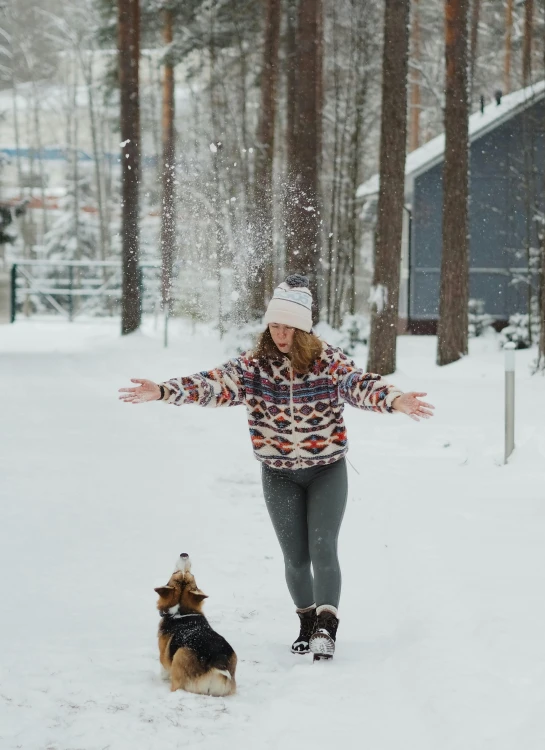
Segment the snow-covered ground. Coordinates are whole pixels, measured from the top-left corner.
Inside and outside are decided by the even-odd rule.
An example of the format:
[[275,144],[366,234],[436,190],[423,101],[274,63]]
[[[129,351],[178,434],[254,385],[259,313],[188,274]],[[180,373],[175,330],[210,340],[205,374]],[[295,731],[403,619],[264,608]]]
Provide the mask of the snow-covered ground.
[[[417,424],[403,416],[383,416],[345,409],[351,445],[349,502],[339,545],[344,578],[337,655],[332,663],[313,665],[308,657],[291,656],[289,645],[297,633],[297,621],[285,586],[280,552],[261,497],[259,465],[252,456],[243,409],[170,408],[161,404],[127,405],[117,401],[117,389],[136,376],[158,380],[216,365],[228,357],[213,331],[181,326],[166,351],[150,320],[142,332],[120,340],[117,323],[22,322],[0,327],[0,566],[2,571],[0,635],[0,750],[135,750],[184,748],[282,750],[338,747],[347,750],[542,750],[545,745],[545,378],[528,374],[532,352],[517,352],[517,448],[509,465],[503,466],[503,358],[494,337],[471,341],[471,356],[447,368],[436,368],[434,338],[401,338],[398,370],[391,380],[405,389],[426,391],[437,412],[434,419]],[[210,596],[204,608],[212,624],[232,643],[239,656],[237,695],[226,700],[171,692],[159,676],[154,587],[166,582],[180,551],[190,552],[198,585]],[[355,359],[365,365],[363,349]]]

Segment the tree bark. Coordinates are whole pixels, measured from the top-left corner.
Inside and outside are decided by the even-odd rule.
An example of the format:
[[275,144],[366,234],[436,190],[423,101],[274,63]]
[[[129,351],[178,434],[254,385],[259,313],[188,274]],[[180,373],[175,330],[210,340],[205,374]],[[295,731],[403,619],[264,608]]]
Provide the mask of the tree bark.
[[122,292],[122,335],[127,334],[139,328],[141,317],[141,308],[139,274],[139,204],[140,148],[139,86],[140,24],[139,0],[118,0],[118,54],[120,97],[120,120],[121,138],[123,143],[121,156],[122,168],[122,263],[123,269]]
[[[162,252],[162,301],[163,309],[167,314],[171,314],[172,296],[172,284],[173,262],[175,251],[176,219],[175,194],[175,179],[176,175],[175,164],[176,157],[174,120],[175,112],[174,85],[174,69],[168,55],[163,68],[162,95],[162,176],[161,244]],[[164,10],[163,40],[166,47],[173,42],[173,12],[169,9]]]
[[417,149],[420,145],[420,123],[421,101],[421,73],[419,67],[421,60],[420,37],[420,9],[419,0],[413,0],[413,5],[411,23],[411,55],[414,65],[411,76],[410,119],[410,129],[409,152]]
[[340,116],[340,64],[338,60],[338,38],[336,5],[332,5],[332,34],[331,48],[333,67],[333,72],[332,76],[334,97],[333,138],[332,173],[332,183],[330,201],[330,213],[328,230],[328,237],[326,245],[327,251],[326,298],[327,319],[328,325],[333,325],[334,317],[334,301],[336,297],[336,289],[335,285],[336,275],[336,266],[338,259],[338,240],[336,236],[335,227],[337,216],[338,190],[340,170],[338,156]]
[[538,296],[538,306],[540,326],[540,333],[538,347],[538,355],[537,366],[540,371],[545,371],[545,232],[541,241],[541,262],[539,271],[540,285]]
[[531,82],[531,70],[533,23],[534,0],[525,0],[524,40],[523,43],[523,72],[522,70],[523,87],[528,86]]
[[289,209],[292,215],[292,229],[288,248],[287,267],[290,272],[300,272],[308,275],[315,302],[315,313],[319,310],[318,295],[318,276],[320,256],[320,219],[318,197],[318,173],[321,112],[318,99],[320,88],[318,81],[322,68],[320,57],[321,45],[319,34],[321,27],[321,0],[300,0],[298,20],[295,62],[296,70],[296,119],[295,148],[289,169],[294,185],[294,192]]
[[255,261],[251,266],[251,277],[249,281],[252,294],[251,312],[253,316],[262,315],[266,304],[272,293],[274,281],[273,207],[273,165],[277,96],[278,62],[281,10],[281,0],[267,0],[266,10],[263,66],[261,84],[261,103],[257,137],[254,184],[254,196],[252,210],[254,217],[253,224],[255,256]]
[[350,164],[350,179],[351,185],[349,214],[347,220],[347,233],[349,241],[350,261],[351,272],[350,279],[349,313],[353,316],[356,312],[356,290],[357,254],[359,235],[358,230],[360,223],[359,216],[360,208],[355,196],[360,182],[360,169],[364,122],[364,111],[367,95],[368,77],[364,67],[365,31],[364,10],[358,12],[358,5],[361,0],[355,0],[352,5],[357,19],[354,23],[355,29],[355,43],[357,47],[356,64],[357,78],[355,88],[355,116],[352,134],[352,150]]
[[297,139],[297,78],[298,74],[296,59],[298,0],[288,0],[287,14],[286,45],[287,72],[286,81],[286,131],[285,135],[286,147],[286,179],[284,185],[284,203],[283,207],[285,231],[285,265],[295,250],[295,228],[294,215],[292,208],[295,192],[295,183],[293,171],[296,159]]
[[404,194],[407,121],[407,86],[409,35],[409,18],[410,0],[386,0],[384,28],[382,100],[380,151],[380,184],[378,204],[378,215],[375,242],[375,259],[371,303],[371,330],[367,368],[372,372],[388,374],[396,369],[396,347]]
[[[96,118],[96,112],[93,93],[93,57],[87,57],[94,54],[91,50],[84,50],[78,49],[77,52],[87,90],[89,118],[90,122],[97,196],[97,204],[99,220],[100,238],[100,256],[102,261],[106,260],[109,253],[109,238],[106,218],[104,206],[103,185],[103,179],[101,167],[101,160],[99,150],[98,132]],[[102,274],[105,283],[107,280],[107,272],[105,267]]]
[[[537,369],[545,373],[545,231],[545,227],[542,226],[541,239],[541,261],[538,270],[539,274],[538,309],[540,328],[538,347]],[[543,66],[545,69],[545,35],[542,35],[542,42]],[[545,6],[543,0],[541,6]]]
[[476,59],[477,59],[478,37],[478,30],[480,18],[481,0],[473,0],[472,4],[471,17],[470,51],[470,95],[469,99],[471,104],[472,99],[474,82]]
[[446,73],[445,129],[445,156],[443,170],[442,251],[438,335],[437,365],[445,365],[455,361],[468,352],[468,184],[469,180],[467,46],[468,0],[446,0],[446,44],[445,51]]
[[512,46],[513,22],[513,8],[514,0],[507,0],[506,11],[506,21],[505,25],[506,29],[505,38],[504,61],[504,94],[508,94],[511,89],[511,68]]

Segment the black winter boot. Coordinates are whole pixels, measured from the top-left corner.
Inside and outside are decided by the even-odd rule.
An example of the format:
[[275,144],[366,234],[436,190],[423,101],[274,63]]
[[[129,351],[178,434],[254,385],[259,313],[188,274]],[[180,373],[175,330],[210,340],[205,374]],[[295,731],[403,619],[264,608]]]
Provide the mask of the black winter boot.
[[336,636],[339,620],[336,614],[336,608],[321,608],[316,620],[316,627],[310,639],[309,644],[310,651],[314,654],[314,660],[325,659],[331,659],[335,651],[335,646]]
[[296,654],[305,654],[310,653],[309,646],[309,641],[316,624],[316,608],[314,604],[313,606],[303,609],[297,609],[296,611],[300,620],[300,632],[296,641],[292,644],[291,651]]

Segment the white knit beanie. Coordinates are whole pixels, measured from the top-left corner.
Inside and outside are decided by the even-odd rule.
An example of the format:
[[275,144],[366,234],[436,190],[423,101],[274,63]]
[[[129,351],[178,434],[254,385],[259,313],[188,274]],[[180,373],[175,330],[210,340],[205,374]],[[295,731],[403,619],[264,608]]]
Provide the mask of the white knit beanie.
[[290,326],[310,333],[312,327],[312,296],[308,287],[309,281],[307,277],[299,274],[293,274],[276,288],[267,308],[264,319],[266,324],[275,323]]

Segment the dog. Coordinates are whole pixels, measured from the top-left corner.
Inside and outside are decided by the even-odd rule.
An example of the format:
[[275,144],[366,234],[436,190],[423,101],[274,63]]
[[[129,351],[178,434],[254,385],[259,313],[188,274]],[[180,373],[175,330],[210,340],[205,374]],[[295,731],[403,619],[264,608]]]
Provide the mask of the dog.
[[158,642],[161,665],[170,678],[171,692],[180,689],[193,693],[220,697],[234,694],[236,690],[235,674],[237,661],[236,653],[227,641],[212,629],[202,611],[203,601],[208,596],[199,589],[191,572],[191,562],[187,553],[182,553],[178,559],[175,569],[167,585],[153,589],[159,596],[157,607],[161,616],[158,633]]

